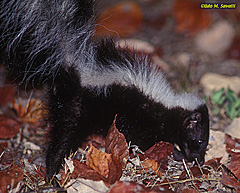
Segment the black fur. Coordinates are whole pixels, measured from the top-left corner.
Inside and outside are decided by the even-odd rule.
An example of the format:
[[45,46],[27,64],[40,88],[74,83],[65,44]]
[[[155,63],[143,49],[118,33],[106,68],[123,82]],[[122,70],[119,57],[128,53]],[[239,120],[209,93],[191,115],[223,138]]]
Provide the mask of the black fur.
[[113,41],[107,39],[94,42],[92,37],[93,29],[94,12],[93,1],[81,0],[47,0],[43,1],[37,0],[20,1],[10,0],[3,0],[0,9],[1,22],[0,26],[1,34],[1,49],[3,58],[13,79],[35,84],[42,84],[46,82],[49,86],[47,100],[48,118],[51,125],[50,140],[48,146],[46,162],[47,168],[47,177],[51,177],[59,171],[63,159],[71,150],[75,151],[82,143],[87,136],[93,133],[98,133],[105,136],[116,114],[117,118],[116,125],[120,132],[124,133],[127,140],[145,150],[161,140],[170,142],[179,146],[181,151],[175,150],[174,156],[178,160],[184,159],[191,161],[197,159],[200,164],[204,164],[204,158],[209,136],[209,122],[207,106],[199,100],[189,95],[174,95],[160,73],[144,58],[139,58],[138,55],[116,47]]

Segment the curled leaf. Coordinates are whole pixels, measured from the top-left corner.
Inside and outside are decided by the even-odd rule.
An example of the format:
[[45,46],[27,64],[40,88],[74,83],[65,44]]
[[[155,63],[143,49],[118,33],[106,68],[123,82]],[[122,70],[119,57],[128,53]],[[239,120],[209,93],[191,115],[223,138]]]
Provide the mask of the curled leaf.
[[116,154],[118,155],[120,160],[123,161],[123,159],[128,157],[129,156],[129,152],[128,145],[126,141],[125,136],[121,133],[120,133],[116,127],[115,123],[116,119],[116,116],[111,127],[110,128],[106,138],[105,152],[110,153]]

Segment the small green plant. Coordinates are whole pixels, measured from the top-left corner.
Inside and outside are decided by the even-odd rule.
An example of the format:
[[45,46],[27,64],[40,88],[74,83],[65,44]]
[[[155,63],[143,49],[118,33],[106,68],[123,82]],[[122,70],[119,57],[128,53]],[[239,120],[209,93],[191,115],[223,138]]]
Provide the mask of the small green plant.
[[229,88],[226,89],[226,90],[223,88],[215,92],[210,96],[210,100],[213,105],[213,110],[212,110],[214,114],[218,114],[223,109],[228,117],[231,119],[233,119],[239,116],[240,114],[240,100],[237,94]]

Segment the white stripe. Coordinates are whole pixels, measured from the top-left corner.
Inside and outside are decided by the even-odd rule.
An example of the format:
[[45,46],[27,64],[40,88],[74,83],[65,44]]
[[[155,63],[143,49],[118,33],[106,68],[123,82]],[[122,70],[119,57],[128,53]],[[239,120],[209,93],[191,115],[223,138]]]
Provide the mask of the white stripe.
[[169,108],[178,107],[178,106],[188,110],[193,110],[203,104],[203,101],[193,95],[185,93],[183,94],[175,94],[169,85],[166,81],[162,73],[154,67],[150,67],[147,61],[138,64],[136,69],[130,68],[130,64],[126,66],[122,66],[114,64],[111,64],[111,69],[100,70],[94,67],[90,69],[89,65],[85,65],[79,69],[81,74],[81,82],[83,86],[88,87],[93,87],[97,92],[101,92],[106,91],[108,87],[115,83],[124,86],[134,86],[147,96],[154,100],[156,102],[162,103],[165,107]]

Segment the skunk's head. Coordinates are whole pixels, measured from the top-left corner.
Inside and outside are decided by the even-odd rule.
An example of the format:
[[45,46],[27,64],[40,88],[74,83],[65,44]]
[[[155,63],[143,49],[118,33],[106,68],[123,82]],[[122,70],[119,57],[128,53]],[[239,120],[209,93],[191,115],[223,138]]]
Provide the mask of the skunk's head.
[[184,119],[182,126],[183,130],[180,134],[180,138],[178,143],[174,150],[174,156],[176,160],[180,160],[184,159],[188,161],[195,161],[196,163],[196,158],[200,165],[203,165],[204,161],[205,154],[209,139],[209,120],[208,111],[206,105],[203,105],[186,117]]

